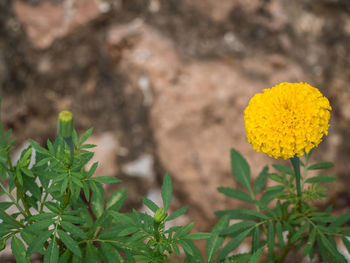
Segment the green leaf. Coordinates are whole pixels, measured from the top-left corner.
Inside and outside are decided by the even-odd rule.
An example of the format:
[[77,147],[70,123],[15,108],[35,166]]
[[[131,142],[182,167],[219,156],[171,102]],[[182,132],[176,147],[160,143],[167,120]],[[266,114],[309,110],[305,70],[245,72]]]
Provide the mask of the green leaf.
[[194,255],[193,251],[191,247],[186,241],[187,240],[180,240],[179,242],[183,249],[184,249],[185,253],[190,255],[192,256]]
[[219,233],[222,235],[230,235],[237,232],[242,232],[244,230],[257,224],[257,223],[253,221],[245,220],[246,221],[239,222],[232,225],[224,229]]
[[188,209],[188,206],[184,206],[186,207],[183,207],[177,210],[171,214],[166,218],[166,221],[170,221],[173,220],[186,213]]
[[271,258],[274,252],[275,238],[275,231],[274,226],[272,221],[270,221],[268,226],[267,241],[268,252],[269,258]]
[[103,254],[106,258],[107,259],[107,263],[118,263],[123,262],[123,260],[121,256],[114,247],[109,244],[104,242],[100,242],[101,246],[101,249]]
[[104,192],[103,188],[100,184],[96,184],[96,189],[93,190],[92,197],[91,206],[92,210],[97,218],[99,218],[102,214],[104,210]]
[[71,253],[67,248],[64,253],[60,256],[59,261],[59,263],[69,263],[71,258]]
[[30,263],[29,257],[26,256],[26,250],[24,245],[20,239],[19,239],[15,236],[13,236],[11,242],[11,247],[12,253],[15,258],[17,263]]
[[33,240],[31,244],[30,242],[27,252],[27,256],[29,256],[33,254],[33,253],[38,251],[42,249],[44,242],[46,242],[54,231],[55,230],[50,230],[42,233]]
[[228,242],[220,252],[217,260],[219,261],[221,260],[226,256],[240,245],[244,239],[248,236],[252,229],[249,229],[242,232],[231,240],[231,241]]
[[34,178],[35,176],[31,170],[27,168],[23,167],[22,169],[21,167],[21,172],[22,172],[29,177],[30,177]]
[[80,140],[79,144],[82,145],[88,138],[92,133],[93,132],[93,128],[91,128],[87,130],[83,135]]
[[76,226],[66,221],[62,221],[61,224],[62,227],[65,231],[70,233],[82,239],[87,239],[87,235],[86,234],[83,230]]
[[142,200],[145,205],[153,212],[156,212],[157,211],[159,207],[151,200],[145,197],[142,197]]
[[309,178],[304,182],[309,183],[323,183],[332,182],[338,179],[338,178],[330,176],[315,176],[310,178]]
[[104,184],[112,183],[116,183],[121,182],[121,180],[115,177],[107,176],[97,176],[99,177],[94,177],[90,179],[100,183],[106,183]]
[[213,258],[221,246],[224,241],[224,237],[223,237],[219,235],[222,230],[226,228],[229,223],[230,220],[228,216],[223,216],[219,221],[214,227],[212,230],[212,237],[209,238],[206,243],[206,253],[208,262]]
[[334,167],[334,164],[330,162],[321,162],[323,163],[318,163],[310,166],[309,165],[308,170],[326,169],[330,169],[330,168]]
[[263,252],[265,247],[264,246],[260,248],[254,252],[252,256],[248,262],[249,263],[258,263],[259,261],[259,259]]
[[312,249],[313,248],[316,236],[316,230],[314,226],[311,231],[307,242],[304,248],[303,255],[303,257],[305,257],[309,254]]
[[48,219],[40,221],[34,223],[34,224],[27,226],[24,230],[24,231],[31,232],[35,234],[39,232],[37,231],[41,231],[45,229],[47,230],[48,227],[53,224],[54,220],[52,219]]
[[227,196],[232,198],[240,200],[246,202],[253,202],[252,198],[246,193],[238,189],[234,189],[225,187],[219,187],[218,190],[221,194],[222,193]]
[[292,175],[294,174],[294,171],[288,167],[283,165],[275,164],[271,165],[277,170],[281,172],[282,173],[284,173]]
[[350,212],[346,212],[346,213],[337,218],[335,221],[330,224],[330,227],[337,227],[341,226],[350,220]]
[[0,209],[0,219],[4,220],[3,221],[3,222],[16,227],[21,227],[21,224],[18,222],[17,221],[14,217],[9,215],[2,209]]
[[164,209],[167,210],[168,210],[171,202],[172,196],[172,184],[170,176],[167,174],[166,174],[163,179],[162,189],[161,190],[161,194],[163,202]]
[[284,247],[284,241],[283,234],[282,225],[280,221],[277,221],[276,226],[276,234],[279,245],[281,248]]
[[268,177],[272,180],[278,183],[283,184],[283,180],[282,176],[278,175],[274,173],[270,173],[269,175],[268,173]]
[[350,253],[350,242],[348,238],[349,237],[343,237],[342,240],[344,245],[349,253]]
[[256,194],[260,191],[261,191],[264,186],[265,186],[268,173],[268,166],[265,166],[261,172],[260,173],[258,177],[255,182],[253,192],[254,190],[254,194]]
[[194,224],[194,222],[191,222],[190,224],[184,227],[179,227],[179,231],[178,229],[174,235],[174,238],[178,237],[179,238],[183,237],[184,236],[193,228]]
[[262,213],[257,211],[246,209],[235,209],[231,210],[226,210],[216,211],[215,214],[219,217],[224,216],[222,215],[227,215],[232,219],[260,219],[265,220],[269,219],[269,217]]
[[231,164],[233,175],[238,181],[240,183],[248,190],[251,191],[250,178],[250,168],[247,162],[244,158],[240,153],[233,149],[231,149]]
[[88,241],[86,248],[85,262],[88,263],[101,263],[101,261],[99,257],[99,252],[97,248],[89,242]]
[[252,251],[257,251],[260,246],[260,230],[259,226],[255,228],[252,236]]
[[56,237],[54,236],[47,249],[45,255],[44,259],[44,263],[57,263],[58,261],[59,256],[59,252],[56,240]]
[[57,230],[58,234],[62,241],[68,249],[76,255],[76,256],[81,257],[82,255],[79,247],[77,242],[72,239],[68,234],[61,230]]
[[210,233],[202,232],[199,232],[195,233],[191,233],[185,236],[184,238],[187,239],[197,240],[198,239],[207,239],[211,237],[213,235]]
[[336,247],[334,247],[330,241],[321,233],[319,237],[321,242],[328,252],[338,261],[335,262],[342,262],[346,263],[347,261],[344,257],[344,256],[339,253]]
[[119,211],[127,197],[127,189],[121,188],[123,189],[118,189],[118,190],[114,192],[110,195],[106,204],[106,210],[108,209],[112,209],[115,211]]

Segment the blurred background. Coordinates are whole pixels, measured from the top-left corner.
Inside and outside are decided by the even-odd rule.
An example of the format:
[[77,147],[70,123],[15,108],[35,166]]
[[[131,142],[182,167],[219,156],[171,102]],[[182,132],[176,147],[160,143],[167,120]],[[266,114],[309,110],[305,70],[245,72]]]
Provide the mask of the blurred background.
[[189,213],[178,220],[179,224],[195,221],[195,231],[209,231],[216,221],[213,211],[243,207],[241,203],[230,200],[217,192],[218,186],[235,187],[236,183],[230,172],[229,148],[238,149],[249,161],[254,179],[266,163],[288,163],[282,160],[276,161],[252,150],[246,140],[243,118],[243,111],[252,95],[281,82],[308,82],[329,98],[333,109],[329,134],[313,155],[312,161],[334,161],[336,167],[327,172],[341,179],[331,185],[329,198],[318,206],[333,204],[336,214],[350,209],[349,174],[350,130],[350,0],[340,0],[144,0],[0,0],[0,95],[2,99],[2,119],[6,127],[13,130],[17,148],[14,152],[14,157],[30,137],[41,143],[55,138],[57,115],[63,108],[72,111],[75,117],[75,127],[80,134],[90,127],[95,127],[90,142],[97,144],[95,160],[100,162],[96,176],[114,175],[122,179],[122,183],[106,187],[108,193],[122,187],[128,189],[128,199],[123,209],[130,212],[132,207],[142,210],[141,195],[160,203],[160,187],[163,175],[168,172],[173,179],[174,191],[172,210],[189,205]]

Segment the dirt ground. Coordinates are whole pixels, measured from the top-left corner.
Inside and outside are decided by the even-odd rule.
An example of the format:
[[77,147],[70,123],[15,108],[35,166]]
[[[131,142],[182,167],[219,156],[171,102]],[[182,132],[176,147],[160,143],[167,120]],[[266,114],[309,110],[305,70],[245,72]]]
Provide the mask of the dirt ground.
[[[242,206],[217,194],[217,186],[235,186],[229,167],[229,149],[234,147],[241,151],[252,165],[254,177],[264,165],[275,161],[253,151],[246,141],[243,123],[243,110],[253,94],[280,82],[307,82],[320,89],[330,100],[333,109],[329,135],[314,156],[315,160],[335,161],[336,166],[330,173],[340,178],[339,182],[332,185],[329,199],[319,206],[333,204],[336,214],[350,208],[348,186],[350,171],[350,128],[350,2],[346,0],[249,0],[1,0],[0,5],[0,95],[2,99],[2,119],[6,127],[12,129],[18,148],[30,137],[42,143],[55,137],[58,112],[64,109],[71,110],[75,117],[75,127],[79,133],[94,126],[93,141],[100,145],[96,154],[102,165],[99,175],[114,175],[124,180],[121,185],[108,187],[110,193],[117,187],[128,188],[129,197],[124,209],[141,208],[140,196],[147,195],[159,202],[159,189],[164,173],[169,172],[174,180],[174,202],[172,210],[184,205],[190,206],[189,214],[178,223],[196,221],[196,231],[208,231],[216,222],[213,210]],[[5,262],[0,253],[0,261]]]

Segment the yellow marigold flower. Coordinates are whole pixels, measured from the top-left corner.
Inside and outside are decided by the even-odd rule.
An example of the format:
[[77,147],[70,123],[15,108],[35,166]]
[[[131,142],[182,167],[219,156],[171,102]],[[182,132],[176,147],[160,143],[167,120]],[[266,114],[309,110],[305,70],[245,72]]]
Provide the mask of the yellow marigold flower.
[[283,82],[269,89],[264,89],[262,93],[255,94],[244,111],[244,118],[247,137],[248,141],[256,151],[263,152],[276,159],[280,157],[286,159],[302,155],[309,152],[313,147],[317,147],[322,140],[323,135],[327,135],[328,131],[331,107],[327,98],[323,96],[319,90],[306,83],[289,83]]

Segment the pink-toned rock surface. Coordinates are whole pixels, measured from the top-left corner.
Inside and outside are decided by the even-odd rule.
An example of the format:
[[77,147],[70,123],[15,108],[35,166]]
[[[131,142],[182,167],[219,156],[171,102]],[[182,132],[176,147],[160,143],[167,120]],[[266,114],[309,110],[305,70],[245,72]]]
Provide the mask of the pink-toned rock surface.
[[74,30],[95,18],[101,13],[101,9],[98,0],[66,0],[58,4],[51,3],[46,1],[34,6],[20,0],[14,0],[13,7],[18,19],[24,27],[33,45],[38,48],[47,48],[58,38],[60,38],[70,33]]
[[[132,49],[124,52],[119,65],[127,73],[131,79],[146,75],[152,88],[154,100],[151,109],[151,121],[153,132],[157,145],[157,153],[163,166],[172,175],[175,182],[175,188],[187,196],[190,203],[195,204],[198,211],[205,218],[214,218],[212,211],[240,205],[225,198],[217,192],[217,187],[222,186],[230,187],[238,186],[230,173],[230,165],[229,154],[231,147],[239,150],[249,161],[252,166],[252,174],[254,178],[267,162],[272,162],[265,155],[254,152],[246,140],[243,117],[243,111],[252,95],[280,81],[297,81],[303,78],[303,71],[294,64],[276,55],[267,57],[251,58],[244,60],[241,66],[227,64],[222,61],[185,61],[181,60],[172,42],[160,33],[141,23],[135,23],[131,25],[124,25],[113,27],[109,32],[109,45],[117,45],[123,39],[130,37],[137,38]],[[250,78],[248,73],[264,77],[268,81],[262,82]],[[267,61],[263,66],[260,61]]]

